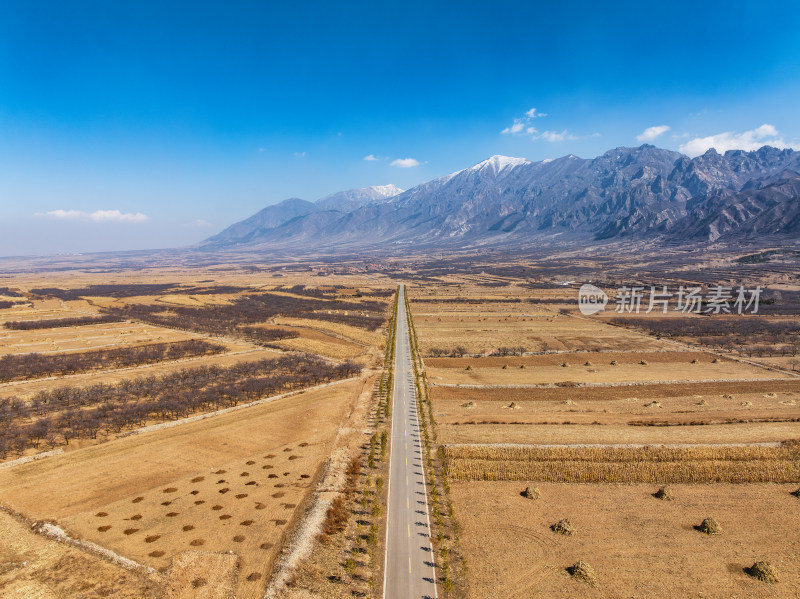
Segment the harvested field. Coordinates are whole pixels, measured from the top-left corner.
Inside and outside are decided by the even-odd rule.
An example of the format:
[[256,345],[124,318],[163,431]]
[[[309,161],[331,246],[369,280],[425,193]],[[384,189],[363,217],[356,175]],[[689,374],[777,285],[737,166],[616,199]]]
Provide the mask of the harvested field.
[[[16,354],[39,353],[44,354],[93,350],[135,346],[159,342],[185,341],[197,337],[190,334],[145,324],[125,322],[118,322],[51,329],[16,330],[0,329],[0,354]],[[77,314],[69,312],[64,314]]]
[[800,425],[796,422],[769,422],[741,423],[694,426],[672,426],[668,427],[630,426],[623,424],[597,425],[566,424],[570,421],[566,419],[556,424],[508,424],[440,425],[439,430],[439,442],[445,444],[479,444],[483,443],[536,444],[678,444],[693,443],[704,444],[777,442],[797,438]]
[[787,378],[778,380],[764,381],[703,382],[691,383],[644,383],[632,385],[580,387],[570,385],[530,388],[509,386],[501,388],[460,388],[431,386],[431,396],[434,402],[441,400],[463,401],[476,401],[556,402],[570,396],[575,402],[624,400],[633,397],[644,399],[652,399],[694,397],[710,399],[730,395],[734,397],[757,394],[762,396],[771,393],[781,394],[790,393],[794,396],[800,394],[800,378]]
[[561,367],[565,362],[571,367],[587,366],[586,361],[590,362],[589,366],[609,365],[613,360],[620,364],[631,364],[638,365],[642,359],[651,364],[691,364],[692,360],[702,363],[712,363],[715,356],[705,352],[679,351],[623,352],[603,351],[605,352],[566,352],[528,356],[498,356],[447,358],[425,358],[426,369],[457,369],[462,370],[467,367],[492,369],[505,367],[518,370],[521,365],[530,368],[553,366]]
[[[517,482],[456,482],[452,484],[455,507],[462,528],[461,541],[470,564],[467,573],[470,597],[485,599],[628,597],[667,599],[690,597],[757,599],[767,598],[786,599],[798,597],[800,537],[786,532],[800,528],[800,515],[786,485],[761,484],[739,485],[674,485],[675,500],[662,502],[653,498],[654,485],[627,485],[541,484],[542,497],[534,502],[519,496],[524,486]],[[768,585],[749,576],[743,569],[762,559],[771,562],[781,572],[780,582]],[[592,565],[597,579],[596,589],[572,578],[565,569],[581,560]],[[724,524],[724,535],[701,535],[693,527],[710,514]],[[553,534],[548,527],[567,517],[579,533],[569,536]]]
[[[553,384],[565,382],[606,384],[676,381],[699,381],[796,378],[779,372],[770,372],[759,367],[728,360],[713,363],[712,356],[677,352],[649,353],[633,352],[626,354],[611,353],[609,358],[604,353],[594,354],[564,354],[536,357],[541,359],[518,359],[532,362],[536,365],[513,366],[509,359],[509,367],[483,365],[480,359],[476,359],[465,368],[438,368],[431,364],[437,360],[426,360],[429,381],[434,384],[502,385],[507,386],[530,384]],[[658,360],[650,360],[651,356],[655,356]]]
[[0,502],[36,519],[52,519],[76,537],[90,540],[146,565],[164,569],[176,554],[198,547],[214,552],[234,551],[240,558],[240,576],[237,585],[237,597],[260,598],[274,562],[289,530],[302,512],[341,422],[368,381],[355,380],[184,425],[128,437],[0,471]]
[[456,480],[505,480],[577,483],[762,483],[789,483],[795,481],[800,471],[800,445],[785,445],[777,447],[749,446],[740,447],[698,446],[681,448],[665,447],[491,447],[474,445],[468,446],[445,447],[449,476]]
[[[415,315],[414,321],[418,331],[420,349],[425,357],[430,355],[432,350],[439,348],[449,350],[460,346],[470,355],[496,350],[501,347],[523,347],[530,352],[551,351],[656,351],[670,347],[660,341],[598,321],[562,316],[553,311],[548,315],[535,315],[526,307],[515,307],[502,312],[489,312],[458,315],[449,314],[440,316],[428,315],[423,316]],[[426,305],[422,309],[427,314],[433,311]],[[412,299],[412,310],[420,310],[414,304]]]

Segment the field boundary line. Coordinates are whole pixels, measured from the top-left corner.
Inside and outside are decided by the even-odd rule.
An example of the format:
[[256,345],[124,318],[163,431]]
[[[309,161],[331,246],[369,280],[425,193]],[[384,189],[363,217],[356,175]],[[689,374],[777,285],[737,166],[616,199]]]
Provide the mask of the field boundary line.
[[64,448],[58,448],[53,450],[39,453],[9,461],[0,463],[0,470],[8,468],[38,460],[43,459],[64,453]]

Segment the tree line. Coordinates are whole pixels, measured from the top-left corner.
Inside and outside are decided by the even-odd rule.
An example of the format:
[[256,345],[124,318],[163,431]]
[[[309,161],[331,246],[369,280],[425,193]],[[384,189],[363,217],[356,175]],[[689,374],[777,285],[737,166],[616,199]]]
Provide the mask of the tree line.
[[[385,322],[385,304],[373,301],[359,303],[342,301],[332,302],[314,298],[299,298],[270,293],[262,293],[236,298],[231,304],[202,306],[173,306],[167,313],[162,306],[139,304],[109,308],[106,312],[120,318],[137,320],[161,326],[221,335],[244,336],[256,342],[268,342],[297,336],[296,332],[284,329],[267,329],[251,325],[263,323],[272,317],[281,316],[325,320],[371,330],[377,329]],[[337,311],[328,314],[333,308]]]
[[612,318],[608,322],[621,326],[637,328],[658,336],[692,338],[701,344],[730,351],[738,350],[740,354],[772,355],[776,353],[795,356],[800,352],[800,322],[763,317],[734,315],[729,317],[719,318],[708,317],[655,319],[651,318]]
[[0,358],[0,382],[38,378],[47,376],[73,374],[97,369],[118,368],[152,363],[183,358],[215,354],[225,351],[225,346],[197,339],[183,341],[158,343],[145,345],[88,351],[77,353],[40,354],[36,353],[7,355]]
[[199,366],[157,376],[148,376],[124,380],[114,384],[101,383],[84,387],[62,387],[36,393],[29,402],[16,397],[0,399],[0,458],[4,459],[11,454],[21,455],[28,447],[39,448],[43,443],[50,448],[69,443],[74,438],[96,439],[100,435],[108,436],[151,423],[183,418],[194,413],[214,411],[276,394],[353,376],[360,372],[360,367],[352,362],[334,364],[309,354],[291,354],[276,358],[250,362],[240,362],[229,367]]
[[68,327],[107,323],[120,322],[121,319],[112,315],[104,314],[106,315],[51,319],[16,321],[6,321],[3,326],[8,329],[17,330],[29,330]]

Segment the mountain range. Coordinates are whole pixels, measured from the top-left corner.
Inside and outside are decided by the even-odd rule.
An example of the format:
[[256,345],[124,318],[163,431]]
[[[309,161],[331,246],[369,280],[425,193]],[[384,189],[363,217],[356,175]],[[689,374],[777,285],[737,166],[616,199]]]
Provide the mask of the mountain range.
[[525,244],[558,236],[563,239],[590,240],[661,237],[673,241],[711,242],[724,239],[778,236],[800,238],[800,152],[766,146],[751,152],[733,150],[720,154],[713,149],[695,158],[647,144],[634,148],[619,147],[590,160],[570,155],[556,159],[533,162],[520,158],[494,156],[468,168],[403,191],[391,185],[344,191],[313,202],[292,198],[266,208],[199,244],[201,249],[247,248],[260,249],[286,248],[353,249],[391,245],[436,248],[459,248]]

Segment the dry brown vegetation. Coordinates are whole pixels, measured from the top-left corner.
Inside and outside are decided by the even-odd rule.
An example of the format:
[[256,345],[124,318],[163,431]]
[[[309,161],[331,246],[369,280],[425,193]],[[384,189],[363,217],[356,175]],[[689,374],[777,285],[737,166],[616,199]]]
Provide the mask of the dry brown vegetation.
[[467,446],[445,447],[449,475],[456,480],[506,480],[589,483],[786,483],[796,481],[800,470],[800,446],[787,444],[777,447],[749,446],[740,447],[722,446],[662,447],[507,447]]

